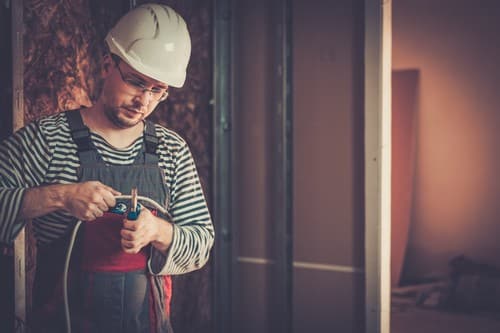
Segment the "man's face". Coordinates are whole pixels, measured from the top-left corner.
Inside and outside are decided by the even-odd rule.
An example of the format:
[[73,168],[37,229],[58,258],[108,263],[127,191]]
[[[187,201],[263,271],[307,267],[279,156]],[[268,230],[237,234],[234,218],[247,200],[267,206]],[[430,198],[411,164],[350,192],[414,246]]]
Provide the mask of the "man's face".
[[122,61],[115,61],[110,57],[106,57],[104,61],[108,68],[105,72],[105,80],[101,97],[104,108],[104,113],[109,120],[116,126],[120,128],[127,128],[135,126],[149,115],[153,111],[160,101],[166,98],[168,87],[163,83],[143,75],[133,69],[126,63]]

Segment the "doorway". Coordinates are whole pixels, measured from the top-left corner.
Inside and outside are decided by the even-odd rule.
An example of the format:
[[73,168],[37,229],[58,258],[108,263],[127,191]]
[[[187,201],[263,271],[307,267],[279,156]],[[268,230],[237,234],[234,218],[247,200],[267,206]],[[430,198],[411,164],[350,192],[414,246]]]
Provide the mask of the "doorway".
[[497,150],[499,117],[498,78],[500,74],[497,64],[500,47],[495,32],[499,30],[500,5],[493,1],[482,1],[473,5],[464,1],[413,1],[405,0],[392,3],[392,74],[392,239],[392,282],[391,333],[434,332],[495,332],[500,331],[498,294],[500,270],[498,235],[500,230],[498,203],[500,184],[494,180],[500,163]]

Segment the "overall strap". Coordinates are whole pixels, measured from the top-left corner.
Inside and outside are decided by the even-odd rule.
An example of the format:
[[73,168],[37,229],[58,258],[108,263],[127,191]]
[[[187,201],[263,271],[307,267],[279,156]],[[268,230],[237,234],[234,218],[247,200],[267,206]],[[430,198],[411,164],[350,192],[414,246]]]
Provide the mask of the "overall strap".
[[156,152],[159,141],[156,134],[155,125],[153,122],[146,120],[145,124],[144,139],[144,164],[151,164],[158,165],[159,160]]
[[81,165],[92,164],[97,163],[101,161],[93,144],[90,137],[90,133],[88,127],[84,125],[79,108],[78,110],[65,111],[72,137],[74,141],[78,148],[78,154],[80,161]]

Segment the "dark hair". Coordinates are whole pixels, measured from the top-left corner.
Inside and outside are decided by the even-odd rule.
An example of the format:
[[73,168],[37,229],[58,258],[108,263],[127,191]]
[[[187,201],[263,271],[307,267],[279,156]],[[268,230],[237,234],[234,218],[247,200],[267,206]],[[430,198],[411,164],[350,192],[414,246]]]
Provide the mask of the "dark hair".
[[104,42],[103,51],[103,56],[105,56],[109,54],[114,62],[116,63],[114,64],[119,64],[122,60],[119,56],[111,52],[109,46],[107,42]]
[[110,55],[112,59],[115,63],[116,64],[118,65],[122,60],[119,56],[113,53],[110,53]]

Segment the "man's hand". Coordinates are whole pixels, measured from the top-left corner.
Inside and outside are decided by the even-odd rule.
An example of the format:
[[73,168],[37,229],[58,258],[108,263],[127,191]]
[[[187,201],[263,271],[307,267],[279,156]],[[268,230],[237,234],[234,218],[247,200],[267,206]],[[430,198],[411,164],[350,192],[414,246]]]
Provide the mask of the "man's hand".
[[115,195],[119,195],[121,193],[98,181],[88,181],[86,182],[66,185],[63,197],[64,209],[73,216],[84,221],[91,221],[101,216],[116,204]]
[[146,208],[143,205],[137,220],[132,220],[124,219],[123,223],[123,227],[120,233],[121,235],[121,244],[124,252],[133,254],[137,253],[145,246],[151,243],[154,247],[163,252],[166,252],[172,241],[173,228],[170,223],[154,215]]
[[116,202],[114,196],[121,193],[97,181],[87,181],[87,182],[68,184],[54,184],[26,189],[18,219],[32,219],[59,210],[65,211],[81,220],[88,221],[92,220],[103,215],[103,212],[114,206]]

